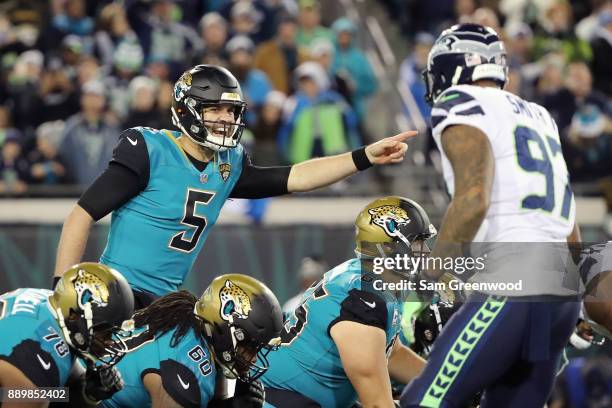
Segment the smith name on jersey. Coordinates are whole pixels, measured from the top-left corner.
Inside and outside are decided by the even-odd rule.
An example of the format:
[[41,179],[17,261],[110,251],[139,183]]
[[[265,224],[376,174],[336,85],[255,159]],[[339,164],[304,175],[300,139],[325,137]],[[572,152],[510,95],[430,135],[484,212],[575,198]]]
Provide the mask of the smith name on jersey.
[[191,268],[211,228],[215,223],[221,209],[241,174],[244,153],[241,145],[218,154],[219,158],[199,172],[176,141],[181,133],[141,127],[132,129],[121,139],[112,160],[131,168],[138,174],[141,170],[130,154],[130,149],[135,149],[138,143],[145,143],[148,156],[148,183],[142,192],[113,212],[108,242],[100,261],[120,271],[134,289],[161,295],[177,289]]
[[351,259],[327,272],[321,280],[306,291],[300,304],[286,321],[284,330],[281,334],[282,343],[279,350],[269,353],[270,367],[261,379],[266,387],[295,391],[317,402],[323,407],[349,407],[357,400],[357,394],[343,368],[338,349],[328,332],[335,323],[345,320],[350,320],[378,327],[385,331],[388,356],[400,331],[401,302],[389,292],[375,291],[371,289],[371,281],[376,278],[370,274],[362,274],[360,259]]
[[54,292],[44,289],[23,288],[3,294],[0,298],[0,359],[5,361],[16,367],[38,387],[56,387],[63,386],[67,380],[75,357],[70,351],[63,338],[61,329],[55,318],[55,314],[48,299]]

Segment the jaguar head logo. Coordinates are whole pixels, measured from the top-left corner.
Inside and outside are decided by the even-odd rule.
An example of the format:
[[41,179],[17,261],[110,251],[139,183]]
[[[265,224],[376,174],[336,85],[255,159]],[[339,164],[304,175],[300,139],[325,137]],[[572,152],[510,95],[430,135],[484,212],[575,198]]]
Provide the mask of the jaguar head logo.
[[221,306],[220,313],[223,320],[230,321],[230,317],[243,319],[247,318],[251,310],[251,303],[248,294],[241,288],[230,280],[226,280],[225,284],[219,293]]
[[95,275],[82,269],[80,269],[77,273],[76,279],[74,281],[74,287],[77,294],[77,299],[79,306],[84,307],[87,303],[92,303],[100,307],[105,307],[108,305],[109,291],[104,281]]
[[401,227],[406,225],[411,222],[407,212],[399,206],[391,205],[384,205],[367,210],[371,217],[371,222],[383,229],[388,236],[393,237],[398,236]]

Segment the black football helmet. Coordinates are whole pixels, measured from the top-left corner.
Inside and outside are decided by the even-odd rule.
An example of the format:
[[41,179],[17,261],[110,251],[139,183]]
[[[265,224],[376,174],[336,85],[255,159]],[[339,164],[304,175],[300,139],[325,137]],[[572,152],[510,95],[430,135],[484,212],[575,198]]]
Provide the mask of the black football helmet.
[[[188,71],[184,72],[175,84],[171,110],[173,123],[185,134],[196,143],[216,151],[223,151],[237,146],[245,126],[243,119],[246,108],[239,82],[230,71],[222,67],[213,65],[198,65]],[[205,107],[230,103],[234,108],[234,123],[228,123],[205,120],[203,111]]]
[[72,350],[91,364],[113,365],[121,359],[127,350],[122,334],[126,334],[121,328],[124,321],[130,319],[134,311],[134,302],[133,293],[126,279],[117,271],[103,264],[87,262],[75,265],[66,271],[56,285],[54,291],[49,300],[65,340]]
[[496,32],[490,27],[470,23],[455,25],[441,33],[429,53],[427,67],[422,73],[426,86],[426,100],[431,105],[444,90],[454,85],[463,84],[469,84],[482,79],[488,79],[497,82],[502,89],[508,80],[508,71],[505,46]]
[[266,354],[278,348],[281,342],[280,335],[283,325],[283,316],[278,300],[269,288],[257,280],[249,276],[240,274],[227,274],[215,278],[195,305],[194,312],[203,322],[205,330],[204,334],[212,348],[215,360],[227,378],[237,378],[245,382],[252,382],[265,373],[269,366]]
[[433,346],[434,342],[440,334],[444,326],[452,316],[459,308],[458,304],[441,301],[439,295],[436,293],[430,303],[417,317],[414,324],[414,336],[415,340],[411,347],[413,351],[425,358],[429,355]]

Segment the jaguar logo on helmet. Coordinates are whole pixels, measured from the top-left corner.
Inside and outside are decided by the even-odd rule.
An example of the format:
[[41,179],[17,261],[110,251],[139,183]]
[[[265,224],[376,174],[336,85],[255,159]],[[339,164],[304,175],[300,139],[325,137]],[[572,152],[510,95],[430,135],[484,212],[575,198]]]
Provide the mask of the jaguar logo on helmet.
[[77,298],[78,304],[82,307],[89,303],[93,303],[99,307],[107,307],[109,295],[108,289],[104,281],[95,275],[83,269],[80,269],[77,274],[74,283],[74,287],[77,294]]
[[191,88],[192,82],[192,74],[189,72],[185,72],[179,79],[175,84],[174,95],[176,101],[179,101],[183,99],[187,91]]
[[230,321],[234,318],[247,319],[251,309],[251,303],[248,295],[242,288],[227,279],[219,294],[221,305],[220,312],[222,320]]
[[411,221],[406,211],[399,206],[389,205],[382,205],[384,206],[375,207],[367,210],[371,217],[371,222],[381,227],[389,237],[394,237],[398,236],[400,228],[410,223]]

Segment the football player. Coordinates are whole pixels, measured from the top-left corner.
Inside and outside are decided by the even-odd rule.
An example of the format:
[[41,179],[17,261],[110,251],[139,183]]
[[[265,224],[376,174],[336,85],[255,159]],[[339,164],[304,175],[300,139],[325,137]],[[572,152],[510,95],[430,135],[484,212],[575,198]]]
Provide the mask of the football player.
[[154,298],[176,290],[184,281],[217,218],[227,198],[260,198],[313,190],[327,186],[374,165],[402,162],[407,149],[406,140],[417,132],[405,132],[345,154],[311,160],[291,166],[266,168],[254,166],[239,143],[244,127],[245,102],[238,81],[227,69],[212,65],[198,65],[182,75],[175,85],[171,113],[178,131],[160,130],[144,127],[132,128],[123,132],[107,169],[84,193],[65,221],[58,249],[55,276],[60,276],[65,268],[81,259],[93,223],[112,212],[111,226],[106,247],[99,261],[122,272],[134,290],[138,308],[150,303]]
[[386,197],[372,202],[361,211],[356,220],[356,257],[330,270],[305,293],[300,304],[285,322],[280,349],[269,354],[270,368],[262,378],[266,388],[266,402],[275,407],[351,407],[358,398],[362,405],[368,407],[393,407],[390,377],[405,384],[423,368],[425,362],[413,352],[396,340],[400,332],[401,308],[406,291],[385,290],[375,284],[382,279],[386,282],[400,281],[402,275],[387,270],[378,276],[373,267],[374,259],[401,252],[415,256],[424,255],[427,251],[425,240],[435,235],[435,230],[424,210],[414,201],[399,197]]
[[[526,282],[522,290],[514,292],[494,289],[477,292],[457,311],[436,340],[425,369],[402,393],[401,407],[454,407],[464,405],[476,392],[485,389],[481,407],[543,407],[550,393],[559,357],[573,330],[578,314],[577,291],[565,285],[559,263],[567,258],[549,256],[546,250],[569,254],[568,242],[580,241],[575,218],[575,205],[555,123],[547,109],[502,90],[508,78],[504,44],[493,29],[475,24],[459,24],[441,33],[430,52],[425,77],[428,101],[433,104],[432,115],[433,136],[441,153],[444,179],[452,197],[431,255],[434,259],[463,256],[465,248],[480,248],[472,242],[486,242],[489,250],[484,273],[472,275],[472,282]],[[442,271],[431,268],[423,271],[423,278],[435,280]],[[529,262],[541,262],[542,268],[533,268]],[[530,243],[514,246],[510,243]]]
[[[135,328],[133,337],[126,342],[130,351],[122,361],[116,366],[124,380],[125,388],[103,403],[106,407],[241,407],[261,407],[264,399],[263,385],[256,379],[264,373],[268,366],[266,356],[269,351],[277,347],[282,326],[282,312],[276,297],[264,284],[249,276],[237,274],[227,274],[215,278],[199,299],[183,289],[163,296],[135,314],[133,320]],[[237,379],[234,397],[223,399],[226,379]]]
[[[122,386],[120,377],[113,367],[121,358],[126,350],[125,345],[117,335],[124,320],[130,318],[135,307],[132,292],[125,278],[116,271],[102,264],[90,263],[81,263],[67,270],[53,290],[25,288],[3,294],[0,299],[0,388],[7,390],[32,389],[38,387],[60,387],[66,384],[76,357],[82,358],[88,365],[87,375],[90,383],[85,390],[87,401],[94,404],[99,400],[108,397]],[[10,401],[4,400],[3,407],[12,406]]]
[[612,339],[612,240],[606,243],[601,243],[590,246],[583,251],[579,267],[581,276],[583,277],[586,287],[584,305],[584,320],[595,329],[595,331]]

